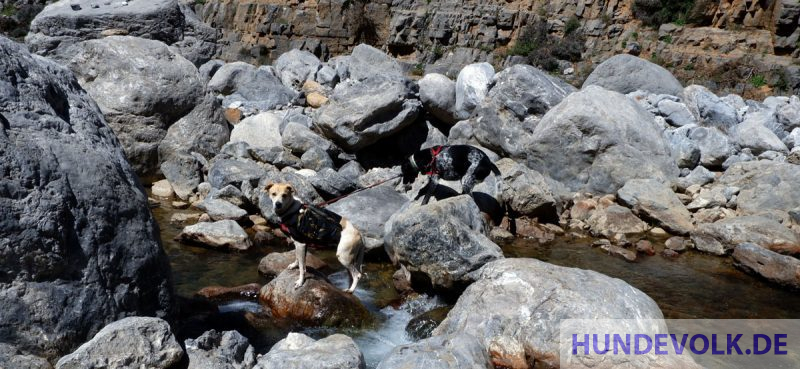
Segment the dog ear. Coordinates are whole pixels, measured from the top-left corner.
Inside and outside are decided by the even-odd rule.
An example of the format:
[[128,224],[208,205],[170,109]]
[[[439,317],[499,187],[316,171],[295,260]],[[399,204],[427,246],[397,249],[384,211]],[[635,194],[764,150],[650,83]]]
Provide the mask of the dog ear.
[[274,183],[270,181],[270,182],[267,183],[263,191],[264,192],[268,192],[270,188],[274,186]]
[[286,187],[287,191],[291,194],[293,194],[295,190],[294,189],[292,185],[287,185]]

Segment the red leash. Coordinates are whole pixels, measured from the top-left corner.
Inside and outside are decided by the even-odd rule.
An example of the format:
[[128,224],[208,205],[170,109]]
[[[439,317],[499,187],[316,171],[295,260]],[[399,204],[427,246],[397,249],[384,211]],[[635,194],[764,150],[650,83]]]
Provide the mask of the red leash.
[[443,146],[436,146],[431,148],[431,154],[432,158],[431,161],[427,166],[431,169],[426,173],[424,174],[428,175],[434,175],[438,174],[438,172],[436,168],[436,159],[439,153],[443,150]]

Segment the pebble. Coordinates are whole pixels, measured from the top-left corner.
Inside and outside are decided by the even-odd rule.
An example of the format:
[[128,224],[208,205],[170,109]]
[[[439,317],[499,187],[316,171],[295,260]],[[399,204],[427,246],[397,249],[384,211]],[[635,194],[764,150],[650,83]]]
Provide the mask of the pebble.
[[655,249],[651,242],[647,240],[641,240],[636,243],[636,250],[639,252],[649,255],[655,255]]
[[159,197],[168,198],[173,196],[174,192],[170,183],[165,179],[153,183],[151,190],[153,195]]
[[185,209],[189,207],[189,203],[181,201],[173,201],[171,204],[173,208],[178,209]]

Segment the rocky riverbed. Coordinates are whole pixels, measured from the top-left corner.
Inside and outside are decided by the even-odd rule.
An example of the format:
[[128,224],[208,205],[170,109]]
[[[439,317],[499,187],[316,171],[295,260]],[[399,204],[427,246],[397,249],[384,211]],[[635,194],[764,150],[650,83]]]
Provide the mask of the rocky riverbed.
[[[47,7],[34,21],[25,46],[0,37],[0,209],[0,251],[0,365],[67,368],[93,366],[279,368],[528,367],[558,364],[558,320],[574,318],[636,318],[658,330],[663,318],[793,318],[800,284],[800,99],[796,96],[748,100],[736,95],[719,96],[700,85],[684,86],[664,68],[632,55],[617,55],[600,64],[579,89],[534,66],[519,64],[498,70],[486,62],[467,65],[452,79],[439,73],[413,77],[405,66],[379,49],[362,43],[349,54],[322,60],[307,51],[290,50],[267,67],[213,59],[213,38],[187,7],[168,0],[144,3],[93,5],[62,1]],[[353,296],[340,291],[348,282],[332,251],[313,251],[306,283],[295,290],[296,270],[285,270],[293,257],[263,188],[270,182],[291,182],[301,200],[312,204],[351,194],[329,206],[361,229],[367,249],[366,276]],[[466,143],[484,150],[501,170],[476,187],[472,195],[459,195],[460,183],[441,182],[430,204],[422,205],[419,194],[429,183],[422,174],[409,186],[399,182],[400,162],[421,147]],[[649,367],[694,367],[686,358],[642,355],[636,363]],[[176,21],[162,25],[165,13]]]

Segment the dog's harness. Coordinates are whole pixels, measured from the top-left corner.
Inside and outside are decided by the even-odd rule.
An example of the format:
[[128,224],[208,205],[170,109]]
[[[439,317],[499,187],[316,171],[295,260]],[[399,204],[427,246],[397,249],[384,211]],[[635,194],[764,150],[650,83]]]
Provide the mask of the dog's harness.
[[340,215],[325,209],[311,205],[302,204],[300,209],[296,212],[294,216],[281,216],[280,230],[298,242],[307,244],[311,247],[323,247],[336,246],[341,238],[342,227],[340,223],[342,218]]
[[439,153],[443,150],[444,146],[435,146],[430,148],[431,156],[431,160],[429,164],[427,166],[428,170],[429,171],[424,174],[429,175],[438,175],[438,170],[436,167],[436,160]]

